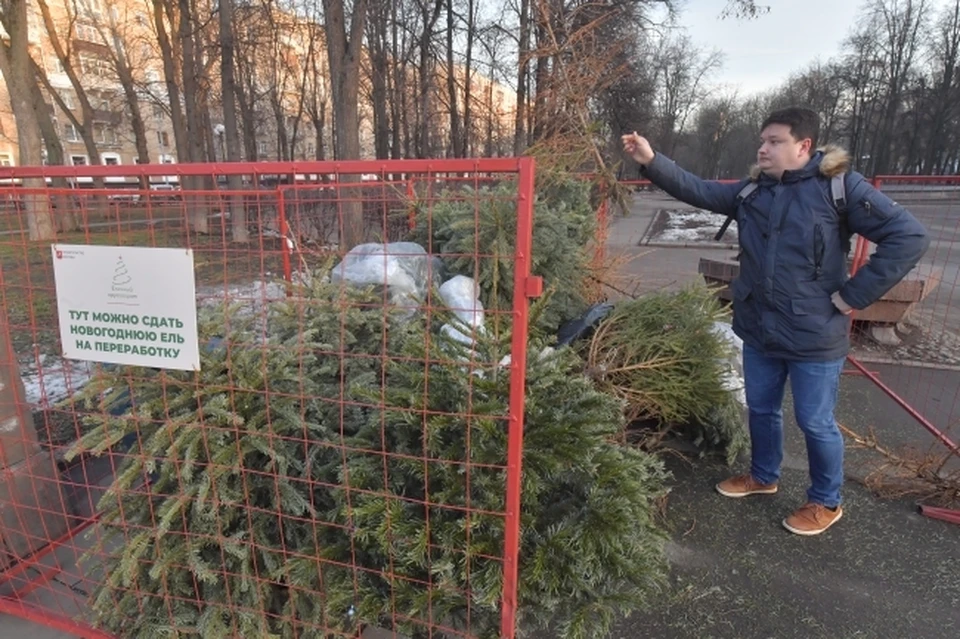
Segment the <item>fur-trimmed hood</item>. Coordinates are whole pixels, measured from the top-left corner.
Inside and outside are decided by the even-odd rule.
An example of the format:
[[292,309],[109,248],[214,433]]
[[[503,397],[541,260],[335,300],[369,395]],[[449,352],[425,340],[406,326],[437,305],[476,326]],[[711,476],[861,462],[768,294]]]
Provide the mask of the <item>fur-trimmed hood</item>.
[[[815,152],[808,166],[815,165],[819,167],[819,173],[828,178],[832,178],[842,173],[849,171],[850,167],[850,157],[848,152],[840,146],[834,145],[826,145]],[[750,170],[749,176],[752,181],[758,180],[761,172],[757,165],[753,165]]]

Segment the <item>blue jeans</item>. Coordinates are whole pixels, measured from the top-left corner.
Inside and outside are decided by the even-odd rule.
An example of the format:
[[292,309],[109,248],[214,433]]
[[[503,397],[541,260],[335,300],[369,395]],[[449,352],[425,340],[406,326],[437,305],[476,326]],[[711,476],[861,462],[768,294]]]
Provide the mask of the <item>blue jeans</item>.
[[755,480],[763,484],[775,483],[779,478],[783,452],[782,404],[786,381],[789,376],[793,395],[796,419],[805,436],[811,485],[807,492],[808,500],[831,508],[839,505],[843,473],[844,442],[834,416],[840,377],[845,359],[822,362],[795,361],[766,357],[751,347],[744,345],[743,361],[752,450],[751,474]]

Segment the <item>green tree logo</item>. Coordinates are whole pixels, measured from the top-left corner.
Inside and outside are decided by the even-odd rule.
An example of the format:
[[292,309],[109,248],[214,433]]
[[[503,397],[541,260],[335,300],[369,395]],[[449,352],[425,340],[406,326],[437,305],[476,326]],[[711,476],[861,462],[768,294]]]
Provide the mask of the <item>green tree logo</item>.
[[112,279],[110,289],[106,296],[109,298],[108,304],[132,305],[137,306],[138,302],[135,302],[138,298],[132,283],[133,279],[123,259],[122,255],[120,255],[115,265]]
[[114,274],[112,284],[112,290],[116,292],[122,292],[133,293],[133,287],[128,285],[132,282],[132,278],[129,274],[127,267],[123,260],[122,256],[119,256],[114,270]]

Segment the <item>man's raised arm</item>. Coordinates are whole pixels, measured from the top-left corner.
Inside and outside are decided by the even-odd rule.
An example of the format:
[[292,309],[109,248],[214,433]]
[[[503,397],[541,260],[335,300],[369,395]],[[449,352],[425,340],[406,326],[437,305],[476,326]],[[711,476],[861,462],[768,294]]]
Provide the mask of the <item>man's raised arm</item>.
[[648,140],[635,132],[622,136],[624,151],[643,167],[643,173],[652,182],[673,197],[693,206],[729,216],[735,215],[737,206],[737,194],[742,188],[746,181],[728,184],[704,180],[681,168],[674,162],[662,154],[654,152]]

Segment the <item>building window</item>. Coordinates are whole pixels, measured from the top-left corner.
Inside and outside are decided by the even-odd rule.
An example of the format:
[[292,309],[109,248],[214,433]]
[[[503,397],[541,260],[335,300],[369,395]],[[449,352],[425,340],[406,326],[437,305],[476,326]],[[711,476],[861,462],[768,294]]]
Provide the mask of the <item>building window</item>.
[[71,155],[70,157],[72,165],[77,166],[86,166],[88,163],[87,156],[83,155]]
[[88,15],[99,17],[103,10],[103,6],[100,0],[83,0],[82,5]]
[[77,23],[75,25],[76,37],[80,40],[95,43],[100,43],[101,39],[100,35],[96,27],[87,24]]
[[157,119],[161,119],[165,116],[165,111],[162,105],[155,103],[152,106],[153,116]]
[[116,132],[113,128],[102,126],[98,128],[98,141],[105,144],[117,144],[117,137]]
[[67,108],[71,110],[75,108],[73,97],[69,94],[63,94],[62,97],[64,104]]
[[100,105],[100,109],[103,111],[109,111],[110,109],[110,105],[108,101],[104,99],[105,100],[101,100]]
[[50,68],[52,73],[61,74],[65,74],[65,69],[60,59],[56,56],[52,56],[50,59]]
[[0,153],[0,166],[9,167],[14,165],[13,158],[11,153]]
[[103,59],[96,56],[82,54],[79,56],[81,72],[87,75],[93,75],[101,77],[106,74],[106,65]]
[[112,154],[111,155],[103,154],[102,159],[104,165],[112,166],[116,166],[120,164],[120,159],[118,155]]
[[161,147],[165,147],[169,146],[169,137],[167,131],[157,131],[157,139],[158,143]]
[[267,146],[266,142],[260,141],[257,146],[259,156],[260,155],[266,155],[267,151]]
[[80,137],[77,130],[72,123],[64,123],[64,136],[67,141],[72,142],[76,142],[80,141]]

